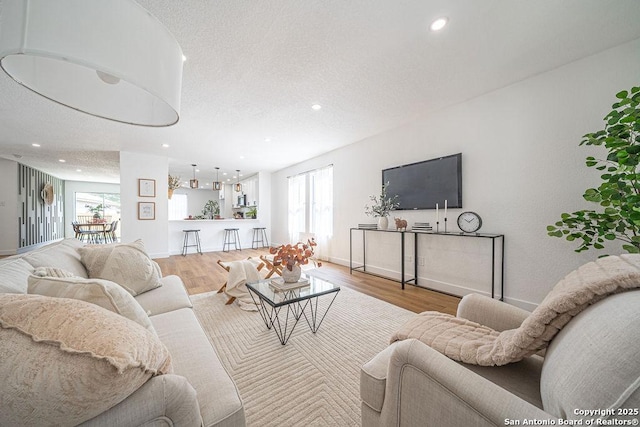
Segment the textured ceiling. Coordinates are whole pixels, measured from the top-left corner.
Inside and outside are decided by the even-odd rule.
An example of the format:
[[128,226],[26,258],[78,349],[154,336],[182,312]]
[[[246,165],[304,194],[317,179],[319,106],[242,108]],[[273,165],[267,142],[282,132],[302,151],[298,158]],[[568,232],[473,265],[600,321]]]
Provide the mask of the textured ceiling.
[[[640,0],[321,0],[207,1],[139,0],[140,4],[162,21],[176,37],[187,58],[184,67],[180,123],[168,128],[147,128],[116,123],[86,115],[51,102],[14,83],[6,74],[0,72],[0,156],[22,162],[64,179],[118,182],[118,150],[167,155],[171,171],[188,180],[192,174],[191,163],[198,163],[200,182],[212,181],[216,165],[231,176],[239,168],[245,176],[260,171],[273,171],[406,123],[421,114],[455,104],[603,50],[640,37]],[[429,23],[438,16],[447,16],[450,24],[438,34],[428,31]],[[316,112],[310,107],[319,103],[323,108]]]

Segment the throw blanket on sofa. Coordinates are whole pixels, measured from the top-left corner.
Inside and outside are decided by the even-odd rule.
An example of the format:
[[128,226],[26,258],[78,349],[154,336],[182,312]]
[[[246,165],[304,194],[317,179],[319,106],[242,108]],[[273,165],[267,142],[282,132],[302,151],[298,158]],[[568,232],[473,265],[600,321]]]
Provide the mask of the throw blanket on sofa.
[[499,366],[518,361],[547,347],[552,338],[575,316],[586,308],[610,295],[640,287],[640,255],[609,256],[586,264],[569,274],[557,284],[542,302],[517,329],[498,332],[477,323],[438,312],[425,312],[408,321],[393,335],[391,342],[411,338],[416,338],[443,354],[454,360],[470,364],[485,366]]

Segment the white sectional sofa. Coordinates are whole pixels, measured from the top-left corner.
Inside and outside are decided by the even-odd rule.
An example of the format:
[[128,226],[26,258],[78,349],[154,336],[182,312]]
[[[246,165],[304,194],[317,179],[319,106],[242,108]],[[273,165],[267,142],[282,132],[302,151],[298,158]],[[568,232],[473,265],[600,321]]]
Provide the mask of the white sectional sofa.
[[[169,350],[173,367],[173,374],[153,376],[134,392],[118,404],[83,423],[89,426],[200,426],[245,426],[245,417],[243,403],[234,382],[225,369],[203,330],[193,311],[191,302],[179,277],[175,276],[161,277],[162,286],[137,295],[135,299],[147,314],[160,340]],[[26,294],[28,278],[37,267],[56,267],[86,278],[87,274],[78,250],[83,244],[75,239],[67,239],[24,254],[0,259],[0,293]],[[11,410],[3,405],[1,411]],[[4,400],[0,394],[0,403]]]

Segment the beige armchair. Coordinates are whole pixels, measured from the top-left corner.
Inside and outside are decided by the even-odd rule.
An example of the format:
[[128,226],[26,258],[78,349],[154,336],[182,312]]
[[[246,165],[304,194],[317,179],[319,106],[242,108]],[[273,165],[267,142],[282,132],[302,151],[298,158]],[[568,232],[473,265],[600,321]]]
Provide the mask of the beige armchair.
[[[416,340],[396,341],[361,368],[362,426],[391,426],[450,427],[523,425],[526,420],[556,420],[561,419],[597,419],[602,415],[586,411],[612,409],[614,414],[602,418],[622,420],[640,419],[637,413],[640,401],[640,289],[611,296],[586,309],[570,321],[552,341],[544,356],[534,355],[520,362],[500,367],[481,367],[456,362]],[[499,331],[517,328],[528,315],[526,311],[480,295],[467,295],[459,304],[457,316],[477,322]]]

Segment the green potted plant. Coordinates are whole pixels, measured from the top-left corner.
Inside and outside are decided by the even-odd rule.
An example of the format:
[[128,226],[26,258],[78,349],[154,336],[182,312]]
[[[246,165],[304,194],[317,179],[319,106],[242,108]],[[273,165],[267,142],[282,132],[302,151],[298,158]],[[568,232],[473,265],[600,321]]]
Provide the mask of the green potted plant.
[[382,185],[380,196],[370,195],[369,197],[372,203],[372,206],[366,205],[365,208],[365,214],[369,216],[378,217],[378,224],[377,228],[380,230],[384,230],[388,229],[388,218],[390,211],[400,206],[396,201],[399,196],[388,197],[386,192],[389,182]]
[[105,209],[109,207],[110,206],[103,206],[103,204],[99,204],[94,206],[86,203],[85,207],[93,214],[94,222],[96,222],[102,219],[102,216]]
[[257,207],[254,206],[248,210],[247,210],[246,214],[248,218],[256,219],[257,217]]
[[220,209],[218,201],[210,200],[208,200],[205,204],[202,212],[204,216],[210,218],[208,219],[212,219],[215,217],[219,217],[220,211]]
[[599,204],[599,210],[582,210],[571,213],[563,213],[559,221],[547,227],[548,235],[555,237],[564,237],[569,241],[577,241],[578,245],[576,252],[586,251],[591,248],[603,249],[605,241],[620,241],[624,250],[630,253],[640,253],[640,172],[638,168],[640,160],[640,87],[634,87],[629,91],[624,90],[616,94],[617,101],[612,106],[613,110],[605,116],[605,129],[584,135],[580,145],[601,146],[606,149],[606,157],[600,159],[590,156],[586,158],[586,167],[593,167],[602,172],[600,185],[596,188],[588,188],[583,195],[584,200]]

